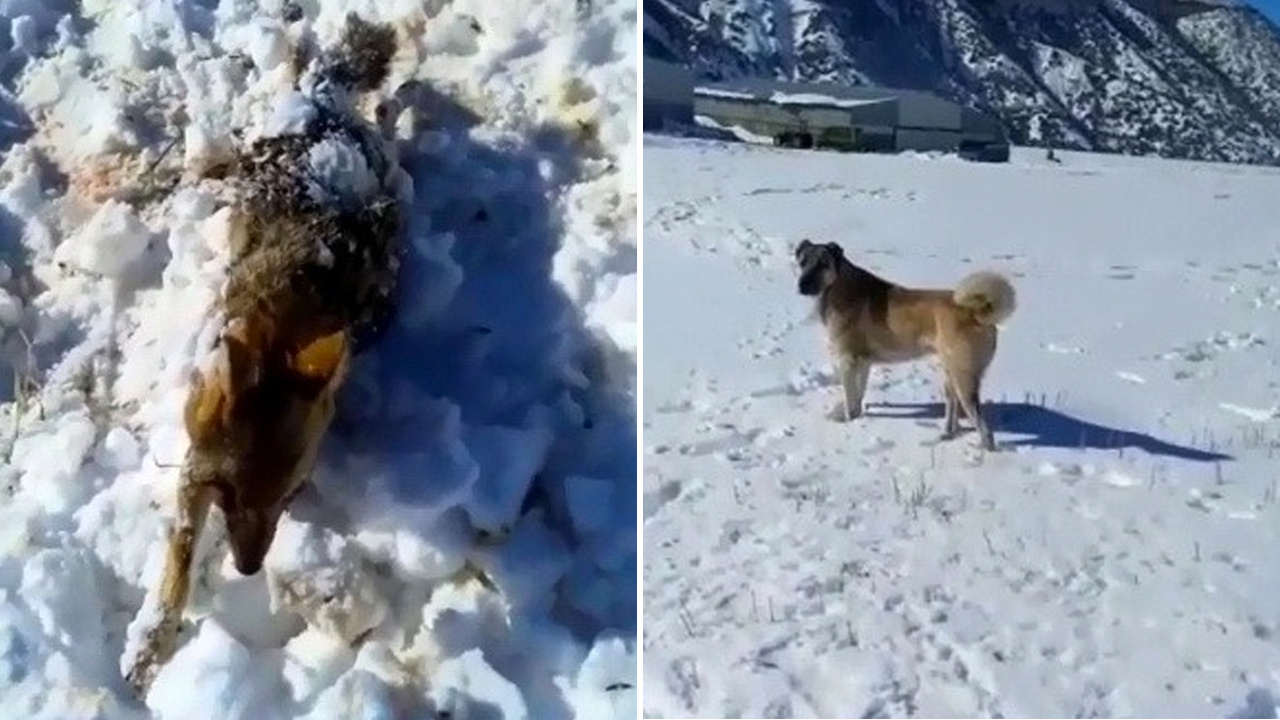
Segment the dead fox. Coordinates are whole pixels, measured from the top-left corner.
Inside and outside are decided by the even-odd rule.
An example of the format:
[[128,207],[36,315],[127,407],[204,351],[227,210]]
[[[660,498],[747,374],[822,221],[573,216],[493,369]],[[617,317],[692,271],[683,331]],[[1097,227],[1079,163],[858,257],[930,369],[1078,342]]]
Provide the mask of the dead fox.
[[[375,334],[390,319],[402,220],[394,179],[398,170],[371,128],[347,114],[323,106],[305,133],[260,139],[242,153],[232,176],[242,184],[233,216],[229,276],[221,303],[226,320],[211,369],[194,374],[184,410],[184,426],[191,440],[180,478],[177,521],[168,540],[165,570],[159,596],[161,620],[149,629],[125,679],[139,693],[145,692],[158,669],[175,652],[181,617],[187,600],[194,551],[211,506],[217,505],[224,515],[235,568],[246,576],[260,571],[285,507],[311,477],[321,442],[335,413],[335,402],[359,337]],[[381,181],[379,187],[354,203],[317,200],[306,169],[309,149],[325,139],[355,143]]]

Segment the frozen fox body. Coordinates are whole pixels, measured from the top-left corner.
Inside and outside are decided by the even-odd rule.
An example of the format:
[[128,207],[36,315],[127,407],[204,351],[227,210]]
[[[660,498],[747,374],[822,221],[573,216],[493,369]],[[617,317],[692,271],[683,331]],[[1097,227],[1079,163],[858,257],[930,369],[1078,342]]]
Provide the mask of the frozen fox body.
[[[144,692],[159,667],[173,654],[189,588],[194,549],[212,505],[223,510],[235,566],[243,575],[259,572],[287,503],[310,479],[321,441],[333,418],[336,398],[357,343],[376,338],[390,319],[399,259],[403,173],[391,158],[391,148],[372,126],[319,95],[307,126],[299,133],[257,139],[239,155],[229,173],[238,193],[233,213],[228,276],[220,305],[225,321],[210,368],[194,373],[183,419],[190,441],[179,486],[177,523],[170,534],[164,576],[159,595],[160,619],[149,631],[125,675],[136,691]],[[385,28],[350,20],[344,56],[360,60],[336,64],[337,70],[376,72],[395,36]],[[328,188],[316,165],[317,153],[328,160]],[[344,159],[341,172],[332,172],[334,158]],[[371,89],[347,78],[346,88]],[[355,43],[364,43],[362,52],[351,52]]]
[[[284,505],[309,478],[319,443],[333,416],[334,399],[343,379],[356,337],[374,335],[389,318],[398,261],[399,211],[385,166],[378,190],[343,209],[338,199],[321,203],[305,172],[308,148],[316,146],[313,133],[264,139],[253,145],[241,168],[247,186],[233,226],[231,264],[223,302],[226,321],[213,370],[195,381],[184,418],[192,444],[188,455],[189,481],[212,486],[214,503],[224,511],[236,568],[250,575],[260,568]],[[386,162],[375,154],[370,160]]]

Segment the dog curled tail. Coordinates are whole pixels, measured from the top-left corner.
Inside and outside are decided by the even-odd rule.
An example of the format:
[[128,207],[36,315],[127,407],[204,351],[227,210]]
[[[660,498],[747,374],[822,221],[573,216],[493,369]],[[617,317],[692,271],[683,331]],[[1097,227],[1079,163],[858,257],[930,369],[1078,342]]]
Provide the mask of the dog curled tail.
[[1000,324],[1013,314],[1017,305],[1016,292],[1009,280],[1001,274],[991,271],[980,271],[971,274],[962,279],[953,291],[953,301],[956,305],[969,311],[980,325],[993,326]]

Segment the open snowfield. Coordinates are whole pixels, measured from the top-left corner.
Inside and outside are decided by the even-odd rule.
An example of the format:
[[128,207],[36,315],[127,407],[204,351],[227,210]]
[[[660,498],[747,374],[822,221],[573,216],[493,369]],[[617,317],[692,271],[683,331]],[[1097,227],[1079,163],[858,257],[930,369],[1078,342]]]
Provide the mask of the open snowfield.
[[[1,716],[36,720],[358,718],[627,718],[635,716],[636,550],[636,4],[631,0],[496,2],[489,0],[265,0],[14,0],[0,3],[0,710]],[[396,128],[409,206],[396,320],[379,344],[356,358],[315,477],[282,522],[262,573],[241,578],[227,557],[216,511],[200,551],[182,645],[143,701],[133,698],[120,677],[160,573],[186,439],[180,416],[191,372],[208,354],[223,321],[213,308],[227,269],[227,214],[215,181],[196,178],[244,138],[287,132],[309,100],[290,89],[293,48],[308,37],[322,48],[334,43],[348,10],[396,26],[400,41],[383,94],[417,80]],[[338,149],[312,156],[316,182],[362,183],[362,165]],[[467,561],[487,571],[498,591],[451,581]]]
[[[647,717],[1276,717],[1280,686],[1280,264],[1280,171],[1063,153],[1058,166],[1036,151],[1017,151],[1007,166],[919,156],[858,156],[645,136],[644,678],[643,710]],[[811,300],[798,296],[791,252],[800,238],[841,242],[850,258],[900,284],[946,287],[978,267],[1008,272],[1019,292],[1019,309],[1005,325],[984,392],[1000,452],[980,454],[972,432],[942,443],[938,371],[930,360],[873,371],[867,415],[847,426],[824,419],[838,395]]]

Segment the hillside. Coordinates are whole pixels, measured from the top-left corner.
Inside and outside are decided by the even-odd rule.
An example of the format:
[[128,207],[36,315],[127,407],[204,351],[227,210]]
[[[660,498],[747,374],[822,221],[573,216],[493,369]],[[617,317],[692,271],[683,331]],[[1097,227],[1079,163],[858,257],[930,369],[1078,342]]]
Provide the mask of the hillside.
[[1004,120],[1015,143],[1184,158],[1273,164],[1280,161],[1280,31],[1258,11],[1241,3],[1157,0],[644,0],[644,52],[688,63],[703,77],[718,79],[749,75],[927,89],[992,111]]

